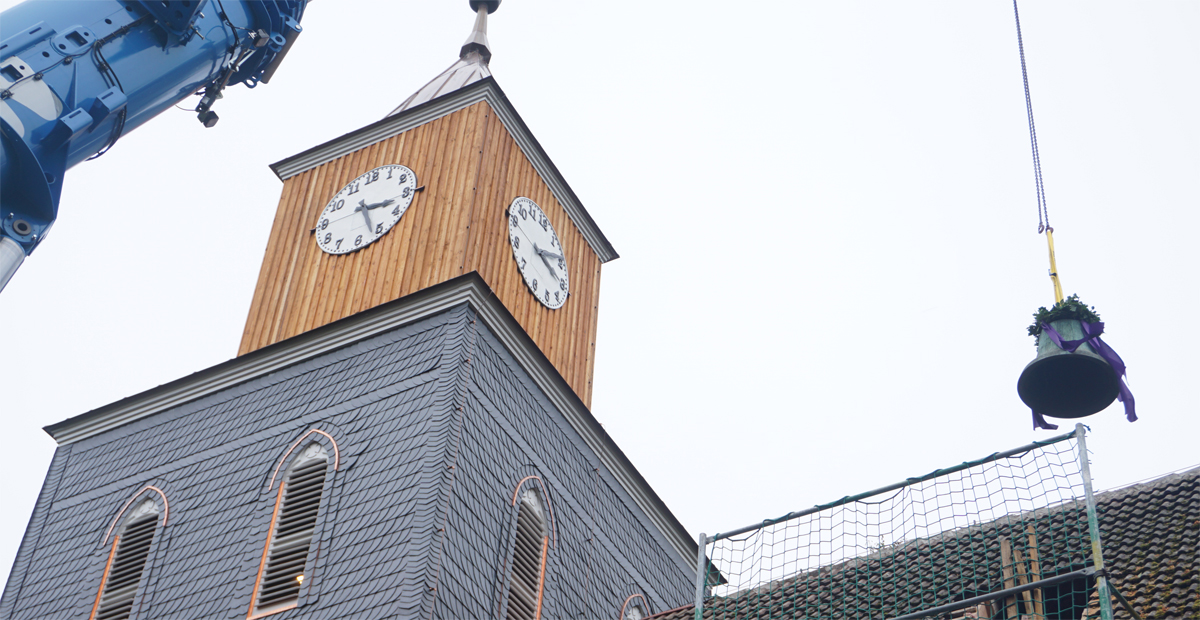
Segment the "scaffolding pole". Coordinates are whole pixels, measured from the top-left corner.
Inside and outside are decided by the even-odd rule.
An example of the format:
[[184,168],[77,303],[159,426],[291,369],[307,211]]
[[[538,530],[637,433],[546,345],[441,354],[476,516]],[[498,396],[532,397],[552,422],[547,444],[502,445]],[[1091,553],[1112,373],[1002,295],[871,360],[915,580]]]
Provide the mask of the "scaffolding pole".
[[1087,518],[1092,548],[1093,567],[1096,573],[1096,586],[1100,609],[1101,620],[1113,620],[1113,612],[1111,598],[1106,577],[1096,503],[1092,484],[1086,440],[1085,425],[1077,423],[1075,429],[1086,502]]

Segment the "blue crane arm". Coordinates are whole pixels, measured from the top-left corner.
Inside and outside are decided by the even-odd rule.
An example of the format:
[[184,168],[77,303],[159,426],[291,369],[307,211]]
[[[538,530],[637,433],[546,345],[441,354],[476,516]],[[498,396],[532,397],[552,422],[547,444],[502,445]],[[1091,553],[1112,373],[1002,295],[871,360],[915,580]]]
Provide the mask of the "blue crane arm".
[[203,93],[197,108],[199,120],[209,128],[218,120],[212,107],[224,87],[242,83],[251,88],[268,82],[301,30],[299,23],[308,0],[115,0],[43,1],[31,0],[0,13],[0,291],[23,261],[44,239],[56,219],[64,172],[81,161],[101,155],[123,135],[196,92]]

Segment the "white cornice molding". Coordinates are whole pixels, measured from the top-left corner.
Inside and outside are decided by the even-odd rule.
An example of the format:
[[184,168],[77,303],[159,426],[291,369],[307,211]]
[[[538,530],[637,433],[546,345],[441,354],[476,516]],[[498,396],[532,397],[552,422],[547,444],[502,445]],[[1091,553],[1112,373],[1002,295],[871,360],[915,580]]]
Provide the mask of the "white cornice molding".
[[270,166],[282,181],[348,154],[484,100],[495,112],[530,162],[602,262],[608,262],[620,257],[561,175],[492,77],[480,81],[393,116],[389,116],[377,122],[275,163]]
[[598,458],[680,556],[685,567],[694,564],[697,545],[550,362],[537,347],[478,273],[473,272],[346,318],[188,376],[44,428],[61,445],[74,443],[296,364],[383,332],[401,327],[467,303],[572,426]]

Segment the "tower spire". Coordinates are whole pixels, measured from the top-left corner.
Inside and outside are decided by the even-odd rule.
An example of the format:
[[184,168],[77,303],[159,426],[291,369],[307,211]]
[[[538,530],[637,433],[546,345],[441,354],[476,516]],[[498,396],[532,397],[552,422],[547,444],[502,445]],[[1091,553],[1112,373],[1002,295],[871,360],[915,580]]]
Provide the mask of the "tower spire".
[[475,11],[477,15],[473,30],[462,47],[460,53],[460,59],[467,60],[470,53],[478,53],[484,64],[489,62],[492,55],[487,38],[487,15],[495,11],[499,7],[501,0],[469,0],[471,8]]
[[476,12],[476,19],[472,32],[461,48],[460,57],[455,63],[407,99],[391,112],[389,116],[397,114],[462,88],[491,76],[488,64],[492,55],[487,37],[487,15],[496,11],[502,0],[469,0],[472,10]]

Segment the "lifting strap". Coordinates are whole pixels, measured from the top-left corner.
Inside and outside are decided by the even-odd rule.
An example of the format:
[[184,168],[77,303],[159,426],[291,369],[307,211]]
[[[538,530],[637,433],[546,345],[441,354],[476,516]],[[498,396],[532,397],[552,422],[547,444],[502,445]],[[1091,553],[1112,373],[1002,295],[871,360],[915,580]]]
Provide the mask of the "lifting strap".
[[1061,303],[1064,298],[1060,281],[1058,275],[1056,266],[1054,245],[1052,233],[1054,229],[1047,227],[1045,231],[1049,249],[1049,258],[1050,264],[1049,275],[1053,283],[1054,287],[1056,303]]

